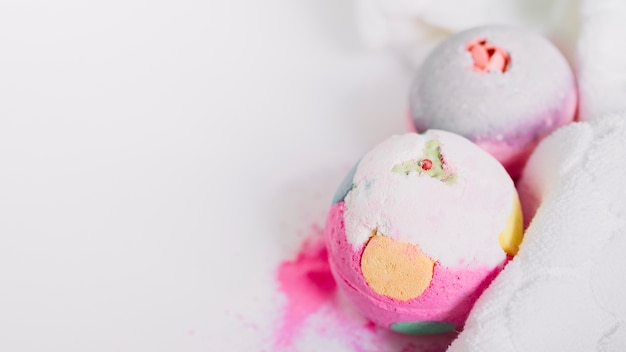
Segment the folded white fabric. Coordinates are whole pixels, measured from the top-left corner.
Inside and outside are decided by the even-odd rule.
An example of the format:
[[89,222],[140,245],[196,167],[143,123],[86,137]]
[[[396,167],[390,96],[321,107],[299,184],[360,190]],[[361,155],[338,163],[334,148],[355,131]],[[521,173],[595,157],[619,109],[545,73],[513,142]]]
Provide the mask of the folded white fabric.
[[531,158],[522,180],[522,197],[527,198],[529,191],[541,204],[526,234],[518,255],[496,279],[476,304],[461,335],[452,345],[450,351],[626,351],[626,200],[626,189],[624,179],[626,172],[626,113],[603,117],[590,123],[578,123],[563,128],[542,142]]

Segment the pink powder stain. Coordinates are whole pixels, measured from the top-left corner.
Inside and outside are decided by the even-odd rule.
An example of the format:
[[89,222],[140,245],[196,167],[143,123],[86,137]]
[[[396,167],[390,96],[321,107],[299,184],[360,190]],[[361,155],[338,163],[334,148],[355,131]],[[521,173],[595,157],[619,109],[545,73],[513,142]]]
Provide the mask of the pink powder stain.
[[277,327],[273,351],[292,351],[298,349],[305,322],[314,317],[319,319],[306,327],[322,339],[340,340],[347,350],[358,352],[379,351],[430,352],[444,352],[451,340],[449,335],[419,336],[402,335],[379,327],[358,313],[354,307],[345,300],[345,296],[338,294],[337,285],[332,275],[323,236],[323,230],[318,226],[311,226],[312,233],[302,244],[295,258],[281,262],[278,267],[276,277],[280,291],[286,296],[287,300],[281,319]]
[[365,325],[364,327],[368,330],[372,332],[375,332],[376,330],[376,324],[374,322],[370,321],[368,321]]
[[277,279],[280,291],[286,295],[287,302],[276,342],[276,347],[284,347],[290,345],[299,332],[303,324],[308,317],[333,298],[336,288],[336,284],[330,270],[327,252],[321,233],[322,229],[314,225],[313,230],[317,235],[304,241],[295,259],[284,261],[279,265],[277,272]]

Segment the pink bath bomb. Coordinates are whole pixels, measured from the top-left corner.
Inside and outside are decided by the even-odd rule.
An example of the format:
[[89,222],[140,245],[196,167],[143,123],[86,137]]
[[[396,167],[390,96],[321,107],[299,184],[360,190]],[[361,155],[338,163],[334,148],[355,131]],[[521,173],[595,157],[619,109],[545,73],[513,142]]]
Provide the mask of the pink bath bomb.
[[512,180],[497,160],[464,137],[445,131],[429,130],[422,134],[409,134],[391,137],[366,154],[352,170],[338,190],[326,221],[325,236],[331,269],[339,287],[351,302],[369,319],[380,326],[404,333],[427,334],[461,329],[476,299],[502,269],[510,257],[516,253],[522,237],[522,218],[517,194]]
[[577,102],[576,82],[571,69],[560,51],[542,36],[521,28],[501,26],[488,26],[469,30],[453,35],[439,45],[427,58],[416,74],[410,95],[410,126],[418,131],[434,128],[454,132],[466,137],[490,153],[503,164],[512,177],[518,177],[529,155],[541,139],[559,127],[572,121],[575,115]]

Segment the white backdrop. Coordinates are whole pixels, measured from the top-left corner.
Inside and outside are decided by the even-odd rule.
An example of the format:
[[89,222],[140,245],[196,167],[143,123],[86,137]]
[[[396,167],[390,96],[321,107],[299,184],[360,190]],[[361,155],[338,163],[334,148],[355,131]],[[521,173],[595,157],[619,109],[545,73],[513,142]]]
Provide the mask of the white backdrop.
[[389,57],[360,48],[350,1],[308,0],[229,1],[225,2],[116,0],[96,3],[81,1],[0,1],[0,351],[245,351],[269,348],[282,301],[273,278],[278,262],[293,255],[311,223],[320,224],[335,187],[349,167],[364,152],[389,134],[402,132],[410,72]]

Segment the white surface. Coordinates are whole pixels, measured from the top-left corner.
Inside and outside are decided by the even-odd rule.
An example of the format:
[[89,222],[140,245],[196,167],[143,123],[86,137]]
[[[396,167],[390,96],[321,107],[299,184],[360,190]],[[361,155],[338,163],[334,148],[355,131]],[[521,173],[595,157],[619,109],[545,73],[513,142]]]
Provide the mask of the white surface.
[[[312,0],[301,1],[155,2],[135,0],[94,3],[81,1],[0,1],[0,286],[0,351],[244,351],[270,348],[281,301],[273,281],[277,262],[292,255],[312,222],[321,223],[335,187],[358,157],[389,134],[401,132],[410,75],[392,59],[359,49],[350,1]],[[615,1],[589,6],[582,13],[595,16],[596,27],[583,28],[580,56],[582,84],[593,88],[583,93],[585,117],[622,107],[614,94],[622,92],[619,55],[607,56],[606,64],[595,66],[594,53],[610,51],[611,46],[592,39],[607,32],[613,21]],[[622,282],[609,275],[619,273],[624,236],[617,236],[603,258],[610,271],[587,270],[602,293],[595,298],[614,315],[594,315],[602,324],[624,316]],[[560,322],[548,309],[568,309],[587,300],[583,290],[553,306],[553,292],[574,286],[573,282],[528,286],[542,301],[541,315],[515,316],[520,321]],[[396,27],[400,46],[406,45],[410,61],[415,48],[421,55],[446,33],[432,24],[420,23],[418,33],[402,18]],[[626,340],[623,325],[616,323],[596,349],[621,350]],[[515,338],[532,351],[544,331],[540,325],[530,325]],[[321,350],[337,341],[319,341],[313,332],[305,332],[304,350]],[[567,47],[577,33],[556,31]],[[581,329],[572,317],[563,331]],[[376,23],[393,25],[393,18],[382,17]],[[481,341],[480,333],[463,335]],[[576,347],[589,347],[584,339]]]
[[137,1],[13,1],[0,2],[0,275],[0,351],[247,351],[269,346],[279,301],[273,278],[276,262],[292,255],[309,223],[319,221],[344,173],[363,152],[388,135],[402,131],[409,76],[390,59],[358,49],[350,2],[314,1],[149,2]]

